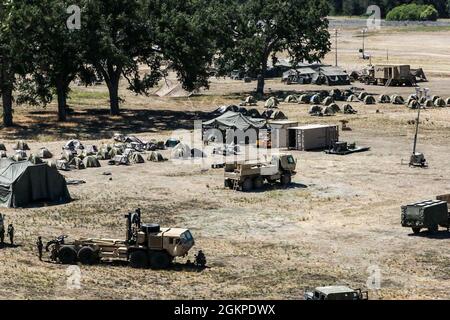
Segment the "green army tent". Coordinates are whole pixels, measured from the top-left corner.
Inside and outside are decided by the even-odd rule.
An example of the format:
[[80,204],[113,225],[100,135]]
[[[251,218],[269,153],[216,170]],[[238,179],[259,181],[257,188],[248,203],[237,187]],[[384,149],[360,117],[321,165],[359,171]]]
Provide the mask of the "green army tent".
[[28,161],[13,162],[7,159],[0,160],[0,206],[14,208],[23,207],[33,202],[45,201],[60,202],[67,202],[71,200],[65,179],[56,169],[52,168],[46,164],[39,164],[35,165]]
[[101,167],[101,165],[97,157],[93,156],[87,156],[83,159],[83,163],[86,169],[87,168],[94,168]]

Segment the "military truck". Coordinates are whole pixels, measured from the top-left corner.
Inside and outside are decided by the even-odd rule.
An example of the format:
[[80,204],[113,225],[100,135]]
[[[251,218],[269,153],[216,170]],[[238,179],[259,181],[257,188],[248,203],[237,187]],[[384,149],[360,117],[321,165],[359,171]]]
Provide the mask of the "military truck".
[[275,183],[278,181],[284,186],[290,185],[292,181],[292,177],[296,175],[296,161],[292,155],[288,154],[282,154],[280,155],[274,155],[271,160],[267,162],[255,161],[250,161],[227,163],[225,165],[225,187],[230,189],[248,192],[254,189],[261,189],[266,181],[269,183]]
[[162,228],[156,224],[141,224],[141,212],[138,208],[135,212],[125,215],[127,222],[127,232],[125,240],[110,239],[84,238],[76,240],[71,243],[66,243],[65,236],[56,239],[48,243],[46,247],[47,251],[51,248],[51,259],[62,264],[73,264],[79,262],[82,264],[90,265],[98,263],[103,259],[128,261],[131,267],[136,268],[145,268],[150,267],[154,269],[164,269],[169,267],[174,258],[186,256],[191,248],[194,246],[194,240],[191,232],[187,229],[173,228]]
[[403,227],[412,228],[414,234],[419,234],[422,229],[427,229],[431,233],[437,232],[440,226],[449,229],[450,225],[450,218],[447,201],[437,200],[427,200],[404,206],[402,206],[401,222]]
[[350,288],[346,286],[327,286],[325,287],[319,287],[309,292],[305,292],[304,296],[305,300],[368,300],[368,292],[364,292],[360,289],[355,290]]
[[416,80],[415,76],[411,73],[411,69],[409,65],[374,65],[364,70],[364,74],[360,77],[360,81],[369,84],[387,86],[413,86],[416,84]]

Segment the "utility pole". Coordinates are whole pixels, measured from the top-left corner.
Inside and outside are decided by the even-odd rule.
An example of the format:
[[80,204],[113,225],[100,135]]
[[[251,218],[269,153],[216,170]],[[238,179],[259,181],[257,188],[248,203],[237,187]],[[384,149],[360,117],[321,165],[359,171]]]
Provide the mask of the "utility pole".
[[365,59],[365,35],[367,30],[365,27],[362,31],[363,36],[362,51],[363,59]]
[[334,29],[335,33],[335,65],[337,68],[338,64],[338,29]]

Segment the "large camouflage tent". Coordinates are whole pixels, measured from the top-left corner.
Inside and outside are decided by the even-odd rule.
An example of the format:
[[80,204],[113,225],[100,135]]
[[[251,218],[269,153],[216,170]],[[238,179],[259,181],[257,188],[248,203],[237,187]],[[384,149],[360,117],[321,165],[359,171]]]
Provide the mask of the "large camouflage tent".
[[131,163],[138,164],[144,163],[145,161],[142,155],[142,154],[135,152],[131,154],[129,158]]
[[232,112],[228,112],[223,115],[209,121],[203,123],[203,127],[208,129],[213,128],[221,130],[234,129],[239,129],[245,131],[251,128],[258,129],[263,129],[266,125],[266,120],[262,119],[256,119],[247,117],[239,113]]
[[391,101],[391,100],[390,96],[383,94],[379,96],[378,102],[381,103],[390,103]]
[[52,168],[46,164],[41,164],[35,165],[28,161],[14,162],[3,158],[0,162],[0,206],[14,208],[23,207],[33,202],[45,201],[58,202],[67,202],[71,200],[65,179],[55,168]]

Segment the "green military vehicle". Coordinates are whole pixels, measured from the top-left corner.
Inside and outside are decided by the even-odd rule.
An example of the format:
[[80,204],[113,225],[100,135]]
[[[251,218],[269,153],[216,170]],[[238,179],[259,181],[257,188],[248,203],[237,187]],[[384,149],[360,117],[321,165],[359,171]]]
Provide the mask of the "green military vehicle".
[[441,199],[436,200],[431,200],[423,201],[404,206],[402,206],[401,222],[403,227],[411,228],[415,234],[419,234],[422,229],[427,229],[431,233],[437,232],[440,226],[449,229],[450,225],[450,218],[448,208],[448,201],[441,200],[444,196],[441,195]]
[[296,173],[296,161],[292,155],[288,154],[283,154],[279,155],[274,155],[271,160],[266,162],[258,161],[250,161],[227,163],[225,165],[225,172],[224,176],[225,180],[225,187],[235,190],[240,190],[246,192],[248,192],[254,189],[261,189],[266,181],[269,183],[274,183],[278,181],[284,186],[288,186],[292,183],[292,178]]
[[325,287],[319,287],[309,292],[305,292],[304,296],[305,300],[368,300],[368,292],[364,292],[360,289],[355,290],[350,288],[346,286],[327,286]]
[[191,248],[194,246],[194,240],[191,232],[187,229],[175,228],[160,228],[160,226],[155,224],[141,224],[141,213],[139,209],[133,213],[129,213],[125,216],[127,220],[127,234],[125,240],[110,239],[82,238],[70,243],[65,242],[66,236],[62,236],[48,243],[46,247],[47,251],[51,251],[51,260],[64,264],[74,264],[78,262],[82,264],[91,265],[99,262],[103,259],[128,261],[131,267],[136,268],[143,268],[150,267],[154,269],[164,269],[169,267],[174,258],[186,256]]

